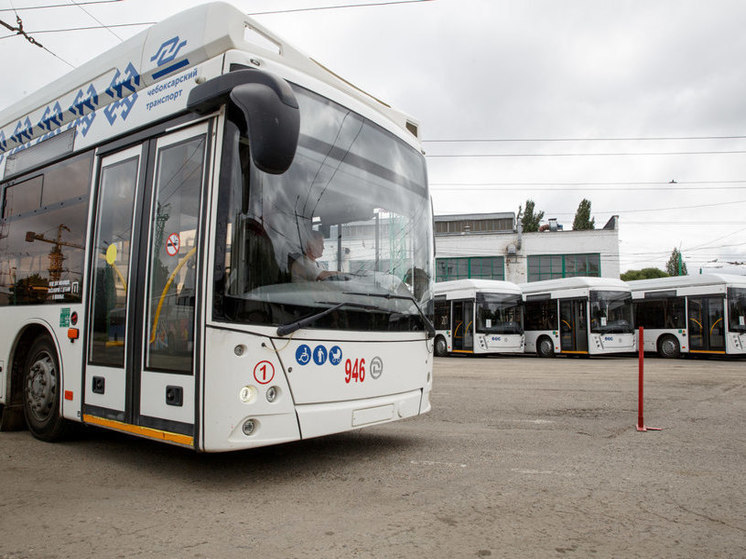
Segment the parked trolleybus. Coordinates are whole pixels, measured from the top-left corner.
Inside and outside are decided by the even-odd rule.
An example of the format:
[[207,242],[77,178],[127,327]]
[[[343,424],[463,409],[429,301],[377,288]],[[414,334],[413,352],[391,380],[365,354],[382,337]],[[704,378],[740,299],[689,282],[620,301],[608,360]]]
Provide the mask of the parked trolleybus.
[[432,215],[417,123],[348,84],[228,4],[212,3],[180,13],[150,28],[0,113],[0,190],[3,194],[0,227],[0,401],[4,429],[26,423],[36,438],[59,439],[70,421],[105,427],[204,451],[224,451],[308,438],[427,413],[432,379],[433,328],[425,313],[431,312],[433,265]]
[[524,342],[522,320],[522,301],[520,288],[511,282],[473,279],[465,279],[435,283],[435,354],[441,357],[449,353],[483,354],[496,353],[522,353],[524,349]]
[[680,276],[631,281],[627,283],[632,290],[635,325],[644,328],[644,350],[657,352],[662,357],[678,357],[681,353],[733,355],[746,355],[746,277],[726,274],[704,274],[702,275]]
[[608,278],[575,277],[547,280],[521,284],[524,301],[525,352],[536,352],[539,356],[548,357],[558,354],[594,355],[635,351],[636,344],[633,331],[631,290],[623,281]]

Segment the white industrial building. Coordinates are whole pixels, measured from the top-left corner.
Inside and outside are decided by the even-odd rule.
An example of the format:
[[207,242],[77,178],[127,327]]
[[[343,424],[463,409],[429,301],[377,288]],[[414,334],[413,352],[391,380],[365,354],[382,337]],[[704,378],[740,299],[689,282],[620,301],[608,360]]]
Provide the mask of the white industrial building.
[[445,215],[435,216],[436,257],[436,281],[472,278],[504,280],[519,283],[566,277],[583,276],[619,278],[620,274],[618,216],[614,216],[600,229],[576,231],[566,230],[553,219],[541,227],[541,232],[522,233],[513,211],[502,213]]

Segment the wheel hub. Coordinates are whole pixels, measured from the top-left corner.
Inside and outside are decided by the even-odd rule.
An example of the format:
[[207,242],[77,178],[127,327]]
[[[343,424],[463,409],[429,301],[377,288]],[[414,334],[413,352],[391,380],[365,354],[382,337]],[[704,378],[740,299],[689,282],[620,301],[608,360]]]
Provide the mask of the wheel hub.
[[48,416],[54,404],[56,393],[56,378],[54,362],[48,353],[40,356],[34,364],[30,367],[27,379],[26,394],[30,409],[36,418],[40,420],[45,420]]

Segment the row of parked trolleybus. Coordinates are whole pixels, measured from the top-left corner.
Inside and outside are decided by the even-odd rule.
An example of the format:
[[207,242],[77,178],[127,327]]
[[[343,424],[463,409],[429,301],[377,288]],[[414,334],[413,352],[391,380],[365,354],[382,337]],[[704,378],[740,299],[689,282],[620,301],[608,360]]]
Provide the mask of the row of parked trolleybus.
[[746,355],[746,276],[719,274],[688,275],[626,282],[609,278],[579,277],[547,280],[521,284],[491,280],[467,279],[436,283],[434,308],[436,329],[435,354],[441,356],[449,354],[534,353],[542,357],[550,357],[558,354],[591,355],[635,352],[639,350],[639,328],[643,330],[643,343],[645,352],[657,352],[661,357],[674,358],[683,354]]

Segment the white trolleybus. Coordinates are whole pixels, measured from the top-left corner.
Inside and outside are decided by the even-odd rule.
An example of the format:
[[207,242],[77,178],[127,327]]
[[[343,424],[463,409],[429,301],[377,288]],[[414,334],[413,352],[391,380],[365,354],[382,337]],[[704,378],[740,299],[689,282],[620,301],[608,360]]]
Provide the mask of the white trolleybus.
[[24,422],[38,439],[58,439],[70,420],[113,429],[205,451],[224,451],[303,439],[414,416],[429,411],[434,330],[425,313],[431,310],[434,248],[429,194],[417,123],[346,83],[228,4],[213,3],[185,11],[152,27],[0,113],[0,169],[2,201],[0,228],[0,401],[5,429]]
[[669,358],[678,357],[681,353],[727,355],[746,355],[746,277],[726,274],[704,274],[702,275],[680,276],[631,281],[627,283],[632,290],[635,326],[644,328],[644,349]]
[[439,357],[452,353],[483,354],[498,353],[523,353],[524,349],[522,296],[520,288],[511,282],[492,280],[465,279],[435,283],[434,311],[436,332],[435,343],[435,352]]
[[634,337],[632,315],[632,301],[630,288],[620,280],[606,278],[574,277],[569,278],[546,280],[521,284],[524,302],[525,351],[544,357],[549,357],[558,354],[594,355],[635,351],[636,343]]

